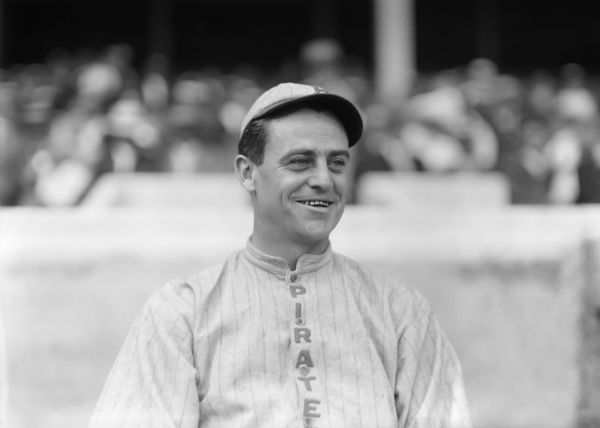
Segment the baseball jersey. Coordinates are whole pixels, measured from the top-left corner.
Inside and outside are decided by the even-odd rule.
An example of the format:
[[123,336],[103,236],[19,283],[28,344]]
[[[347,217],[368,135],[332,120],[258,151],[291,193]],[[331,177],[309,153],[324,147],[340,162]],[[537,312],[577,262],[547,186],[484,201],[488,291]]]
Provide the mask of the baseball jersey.
[[423,297],[388,278],[374,273],[328,248],[323,255],[301,255],[293,272],[283,259],[262,253],[249,242],[245,248],[230,255],[222,264],[206,269],[189,279],[172,281],[153,294],[134,323],[116,360],[92,417],[91,428],[125,427],[238,428],[325,427],[331,428],[372,427],[433,427],[466,428],[470,426],[459,361]]

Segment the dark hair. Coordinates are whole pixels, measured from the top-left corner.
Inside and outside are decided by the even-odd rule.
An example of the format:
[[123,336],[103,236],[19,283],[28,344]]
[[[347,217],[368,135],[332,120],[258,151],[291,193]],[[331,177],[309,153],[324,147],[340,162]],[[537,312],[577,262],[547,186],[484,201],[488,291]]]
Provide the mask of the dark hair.
[[257,119],[252,121],[246,126],[238,144],[238,154],[244,155],[257,165],[261,165],[264,159],[264,154],[267,134],[266,129],[266,125],[269,119]]
[[270,120],[287,115],[304,108],[308,108],[318,112],[326,111],[333,115],[339,120],[341,120],[334,112],[325,107],[309,101],[293,104],[295,105],[285,106],[269,114],[268,116],[250,121],[244,130],[238,144],[238,153],[247,157],[257,165],[261,165],[264,159],[264,154],[267,136],[267,124]]

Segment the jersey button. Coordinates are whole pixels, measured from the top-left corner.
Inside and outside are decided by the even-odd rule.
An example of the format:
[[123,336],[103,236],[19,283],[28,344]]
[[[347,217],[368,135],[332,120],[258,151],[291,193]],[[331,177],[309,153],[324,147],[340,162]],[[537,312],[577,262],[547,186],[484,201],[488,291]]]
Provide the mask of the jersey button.
[[290,279],[292,283],[296,282],[297,278],[297,274],[292,274],[290,277]]

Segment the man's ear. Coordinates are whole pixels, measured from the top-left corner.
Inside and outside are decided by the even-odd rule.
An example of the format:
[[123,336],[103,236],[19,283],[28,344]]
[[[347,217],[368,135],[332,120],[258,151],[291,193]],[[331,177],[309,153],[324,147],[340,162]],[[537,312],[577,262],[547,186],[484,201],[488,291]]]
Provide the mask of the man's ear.
[[244,155],[236,155],[235,162],[235,171],[238,178],[243,187],[250,193],[253,193],[255,190],[255,182],[256,166],[249,158]]

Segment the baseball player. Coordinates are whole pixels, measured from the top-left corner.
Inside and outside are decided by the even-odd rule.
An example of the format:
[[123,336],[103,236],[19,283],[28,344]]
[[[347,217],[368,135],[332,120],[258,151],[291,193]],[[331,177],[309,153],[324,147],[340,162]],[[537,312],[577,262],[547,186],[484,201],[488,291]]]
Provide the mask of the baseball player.
[[423,297],[333,251],[328,237],[344,211],[348,189],[349,148],[358,142],[364,125],[356,107],[344,98],[307,85],[284,83],[270,89],[258,98],[243,121],[235,170],[241,184],[251,195],[254,214],[253,231],[244,248],[231,254],[226,260],[190,278],[169,282],[151,297],[136,320],[114,365],[91,420],[91,428],[124,427],[196,428],[239,427],[340,427],[439,427],[468,428],[470,424],[459,361]]

